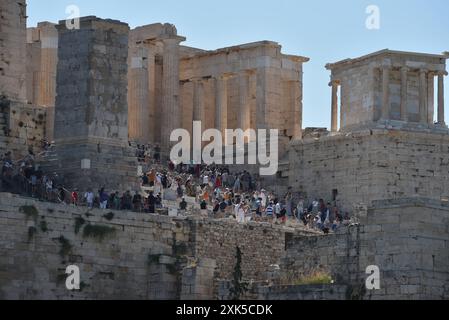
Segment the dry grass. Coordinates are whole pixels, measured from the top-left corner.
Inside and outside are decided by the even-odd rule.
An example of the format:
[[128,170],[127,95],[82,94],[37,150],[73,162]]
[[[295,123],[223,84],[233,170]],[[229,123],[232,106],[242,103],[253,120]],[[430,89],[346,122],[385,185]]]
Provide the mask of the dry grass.
[[286,276],[282,277],[281,283],[284,285],[314,285],[333,284],[334,282],[331,276],[328,272],[321,270],[314,270],[309,272],[298,277]]

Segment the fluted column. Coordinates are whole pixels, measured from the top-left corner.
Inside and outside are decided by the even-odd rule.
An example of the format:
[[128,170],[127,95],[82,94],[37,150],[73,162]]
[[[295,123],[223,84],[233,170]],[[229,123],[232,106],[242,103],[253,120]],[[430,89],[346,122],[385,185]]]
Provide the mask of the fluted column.
[[335,80],[331,81],[330,85],[332,88],[332,94],[331,113],[331,132],[337,132],[338,130],[338,90],[339,82],[338,80]]
[[[202,78],[194,78],[190,80],[193,82],[193,116],[192,118],[194,122],[201,121],[200,132],[196,132],[196,133],[200,135],[204,132],[205,126],[204,92],[204,84]],[[197,141],[193,140],[195,135],[195,131],[195,127],[192,127],[192,134],[191,138],[192,154],[194,161],[198,162],[201,158],[201,152],[203,143],[197,140]]]
[[204,121],[204,86],[203,82],[201,78],[194,78],[193,80],[192,78],[193,86],[193,121]]
[[419,105],[420,123],[424,123],[423,124],[428,122],[427,111],[427,70],[425,69],[420,69],[419,72],[419,101]]
[[382,112],[381,119],[384,120],[388,120],[390,117],[390,104],[389,95],[390,93],[389,86],[390,80],[389,82],[390,74],[390,67],[388,66],[383,66],[382,71]]
[[167,149],[174,143],[170,141],[170,136],[172,131],[181,127],[181,111],[179,105],[179,91],[180,87],[179,80],[179,43],[185,40],[185,38],[175,36],[162,40],[164,45],[163,58],[162,94],[162,134],[161,138],[162,148]]
[[216,78],[215,82],[216,86],[215,85],[216,91],[216,100],[215,123],[215,128],[219,130],[224,134],[225,130],[227,129],[228,117],[228,92],[227,87],[228,75],[223,75]]
[[401,120],[404,121],[408,121],[407,96],[408,94],[407,82],[408,84],[408,73],[409,69],[406,67],[402,67],[401,70],[401,93],[400,112]]
[[443,125],[445,125],[445,116],[444,97],[444,77],[449,73],[445,72],[439,72],[438,75],[438,124]]
[[242,71],[239,76],[239,94],[240,108],[238,114],[238,128],[245,130],[249,128],[250,118],[249,90],[249,75],[246,71]]
[[435,109],[434,96],[434,81],[435,73],[433,72],[429,72],[427,76],[427,122],[432,125],[433,123]]
[[156,106],[156,76],[155,72],[156,68],[155,60],[156,44],[152,42],[145,43],[145,45],[148,50],[147,64],[148,82],[148,108],[149,112],[148,114],[149,118],[146,130],[148,133],[148,141],[152,143],[156,143],[156,136],[159,136],[160,133],[156,133],[157,124],[156,123],[156,117],[157,113]]
[[140,143],[149,143],[149,135],[148,124],[150,116],[149,115],[149,96],[148,85],[147,54],[147,49],[142,47],[137,47],[130,58],[131,60],[129,70],[128,82],[129,84],[128,92],[129,136],[131,140],[134,140]]
[[296,139],[302,139],[302,123],[303,117],[302,100],[301,83],[298,79],[297,81],[293,81],[292,85],[293,105],[293,138]]
[[40,59],[41,57],[40,66],[38,84],[37,83],[38,88],[37,103],[39,106],[54,107],[55,103],[56,89],[56,74],[57,60],[58,38],[58,33],[54,24],[45,22],[38,24],[38,27],[40,35],[41,46]]

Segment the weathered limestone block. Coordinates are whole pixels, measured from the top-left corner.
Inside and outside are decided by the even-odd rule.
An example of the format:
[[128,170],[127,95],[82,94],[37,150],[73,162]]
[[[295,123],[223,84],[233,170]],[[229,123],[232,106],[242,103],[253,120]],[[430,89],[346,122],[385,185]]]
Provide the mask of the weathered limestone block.
[[67,30],[64,20],[57,27],[59,35],[57,94],[55,113],[56,162],[52,162],[47,169],[60,173],[68,187],[76,187],[82,189],[104,187],[124,190],[128,188],[135,189],[137,181],[137,162],[128,143],[127,72],[128,40],[129,28],[127,24],[111,20],[104,20],[94,17],[85,17],[80,19],[80,30]]
[[26,102],[26,71],[25,67],[26,55],[26,0],[5,0],[0,3],[2,15],[0,22],[0,97],[3,96],[13,101]]

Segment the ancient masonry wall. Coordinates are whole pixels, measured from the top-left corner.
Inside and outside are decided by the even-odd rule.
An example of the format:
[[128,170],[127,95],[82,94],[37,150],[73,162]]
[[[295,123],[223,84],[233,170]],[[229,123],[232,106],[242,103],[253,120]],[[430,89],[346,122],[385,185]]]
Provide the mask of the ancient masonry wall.
[[[331,274],[336,284],[348,284],[348,289],[345,294],[345,299],[447,299],[449,295],[449,234],[448,230],[449,214],[449,207],[447,203],[421,198],[407,199],[375,202],[373,207],[369,208],[361,219],[361,224],[352,226],[343,232],[326,237],[295,237],[287,243],[287,252],[281,264],[282,277],[294,282],[303,274],[315,270],[325,271]],[[378,266],[380,270],[381,290],[365,291],[366,268],[372,265]]]
[[[229,279],[230,270],[235,264],[236,245],[240,245],[243,255],[243,275],[245,279],[262,279],[271,264],[279,263],[285,248],[286,234],[292,233],[290,229],[262,225],[238,226],[236,222],[216,221],[210,222],[195,218],[171,218],[163,216],[123,212],[92,210],[39,202],[9,194],[0,193],[0,299],[146,299],[213,298],[213,279]],[[64,269],[71,264],[79,266],[81,274],[82,291],[70,292],[65,287]]]
[[80,21],[80,30],[67,30],[63,20],[58,26],[60,50],[58,51],[57,93],[55,112],[55,129],[56,153],[55,157],[58,161],[49,164],[53,167],[48,169],[63,175],[65,186],[76,187],[82,190],[106,186],[113,189],[135,189],[138,183],[137,172],[137,163],[132,150],[128,145],[127,72],[128,38],[129,28],[127,24],[112,20],[105,20],[94,17],[82,17]]
[[413,132],[377,129],[344,135],[324,137],[317,140],[309,139],[293,143],[290,153],[290,161],[289,184],[295,190],[301,190],[306,193],[309,198],[325,198],[325,200],[332,200],[333,191],[338,192],[337,202],[344,211],[353,211],[354,207],[361,204],[369,205],[371,201],[376,200],[414,196],[425,197],[438,200],[449,197],[449,137],[445,134],[436,134],[429,132]]
[[[437,201],[419,198],[375,202],[373,206],[359,212],[360,223],[328,236],[307,234],[302,231],[260,224],[237,225],[235,221],[212,221],[196,218],[183,218],[104,210],[92,210],[45,203],[2,193],[0,199],[0,299],[192,299],[227,299],[237,245],[243,250],[242,269],[244,279],[255,281],[248,298],[291,299],[414,299],[447,299],[449,295],[449,204]],[[313,271],[329,272],[335,284],[324,286],[296,286],[297,280]],[[70,292],[65,287],[65,267],[73,264],[80,267],[82,290]],[[381,290],[367,292],[363,290],[366,278],[365,269],[371,265],[379,266],[381,274]],[[273,274],[273,265],[280,265],[280,270]]]
[[25,66],[26,46],[26,0],[2,0],[0,7],[0,13],[1,17],[0,22],[0,96],[5,96],[9,99],[15,101],[25,102],[26,96]]
[[12,158],[16,160],[24,157],[29,154],[29,150],[33,150],[36,155],[41,149],[42,141],[46,136],[46,123],[47,109],[8,100],[0,101],[0,153],[11,152]]

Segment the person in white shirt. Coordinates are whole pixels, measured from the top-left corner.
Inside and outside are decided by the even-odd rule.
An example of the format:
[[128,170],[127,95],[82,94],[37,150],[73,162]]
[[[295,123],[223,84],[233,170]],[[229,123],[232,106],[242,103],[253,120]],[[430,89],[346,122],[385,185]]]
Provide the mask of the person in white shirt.
[[237,219],[238,223],[244,223],[245,221],[245,207],[243,203],[241,203],[238,208],[238,217]]
[[267,197],[264,189],[262,189],[259,195],[259,196],[261,199],[261,204],[262,208],[266,208],[267,202]]
[[93,192],[89,190],[89,191],[86,192],[84,196],[88,205],[88,208],[93,208],[94,196]]

